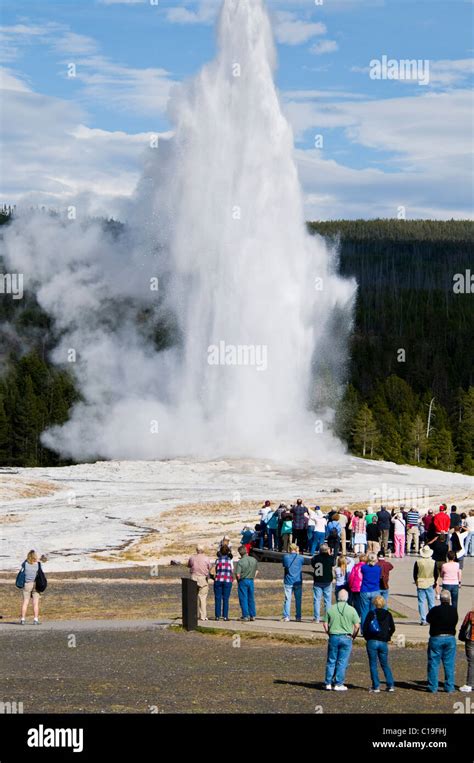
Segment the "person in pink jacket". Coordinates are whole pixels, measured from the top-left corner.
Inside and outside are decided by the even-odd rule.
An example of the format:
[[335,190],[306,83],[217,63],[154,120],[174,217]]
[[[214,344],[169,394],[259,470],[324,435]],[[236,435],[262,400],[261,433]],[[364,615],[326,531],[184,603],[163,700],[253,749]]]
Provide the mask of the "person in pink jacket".
[[354,565],[349,574],[348,579],[348,584],[350,596],[349,597],[350,605],[354,607],[360,616],[360,593],[362,582],[362,578],[361,567],[366,563],[368,558],[366,554],[361,554],[359,557],[359,561]]

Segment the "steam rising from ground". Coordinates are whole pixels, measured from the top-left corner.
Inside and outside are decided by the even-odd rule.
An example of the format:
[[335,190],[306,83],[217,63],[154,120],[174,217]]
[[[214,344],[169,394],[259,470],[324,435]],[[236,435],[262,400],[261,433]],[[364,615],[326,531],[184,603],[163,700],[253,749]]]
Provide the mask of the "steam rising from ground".
[[60,338],[52,359],[74,371],[83,399],[73,410],[69,422],[42,435],[46,445],[77,460],[99,457],[144,459],[180,456],[263,456],[267,458],[332,457],[341,450],[328,431],[330,411],[338,393],[344,371],[355,286],[337,276],[335,255],[319,237],[308,236],[304,222],[302,197],[294,161],[292,132],[282,113],[273,81],[275,54],[269,22],[261,0],[225,0],[219,23],[217,57],[191,81],[175,90],[169,112],[176,129],[173,138],[148,151],[145,170],[123,231],[108,230],[101,222],[67,221],[41,214],[17,217],[5,235],[8,267],[25,274],[25,287],[35,288],[40,306],[53,317]]

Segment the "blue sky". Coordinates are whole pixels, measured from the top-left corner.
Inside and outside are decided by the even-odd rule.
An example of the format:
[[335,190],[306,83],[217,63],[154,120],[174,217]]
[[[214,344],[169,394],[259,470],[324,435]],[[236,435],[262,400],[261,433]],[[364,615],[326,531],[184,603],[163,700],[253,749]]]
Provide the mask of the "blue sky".
[[[295,131],[295,152],[306,201],[307,216],[313,218],[396,216],[400,205],[405,207],[407,217],[472,217],[472,147],[473,3],[466,0],[325,0],[318,6],[311,0],[268,0],[278,51],[277,83],[284,109]],[[118,215],[124,200],[132,193],[141,171],[144,147],[151,133],[170,133],[165,107],[171,86],[194,73],[215,54],[214,22],[221,0],[158,1],[148,0],[2,0],[2,84],[3,180],[1,200],[7,202],[27,201],[65,207],[79,198],[91,211]],[[369,62],[384,55],[391,59],[429,60],[429,83],[369,78]],[[77,77],[67,77],[67,64],[75,63]],[[323,145],[315,148],[315,135],[323,135]]]

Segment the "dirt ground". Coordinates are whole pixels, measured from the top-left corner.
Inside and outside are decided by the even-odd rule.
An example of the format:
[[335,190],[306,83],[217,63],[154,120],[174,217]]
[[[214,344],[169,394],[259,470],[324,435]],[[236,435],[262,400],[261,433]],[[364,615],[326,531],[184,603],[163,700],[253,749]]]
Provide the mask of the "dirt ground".
[[[90,631],[77,633],[74,647],[71,633],[29,631],[1,636],[0,701],[23,701],[24,713],[58,713],[81,712],[116,713],[221,713],[225,712],[262,713],[454,713],[454,702],[465,701],[462,693],[430,695],[424,691],[425,648],[392,650],[392,664],[397,686],[396,693],[368,694],[370,683],[366,653],[363,647],[355,646],[346,682],[350,690],[343,694],[323,690],[326,647],[273,643],[267,640],[236,640],[233,636],[155,629],[143,631]],[[465,661],[460,653],[458,661],[458,681],[464,680]]]

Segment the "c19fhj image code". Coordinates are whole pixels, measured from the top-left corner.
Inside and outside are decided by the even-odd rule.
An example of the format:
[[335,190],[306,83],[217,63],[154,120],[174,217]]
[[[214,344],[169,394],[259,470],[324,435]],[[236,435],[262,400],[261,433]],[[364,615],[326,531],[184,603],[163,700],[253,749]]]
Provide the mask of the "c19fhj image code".
[[313,729],[329,729],[342,715],[347,731],[372,718],[362,749],[455,751],[473,707],[474,405],[474,289],[472,199],[472,4],[382,0],[82,0],[62,4],[4,0],[2,11],[2,195],[0,201],[0,712],[7,763],[11,737],[25,755],[93,755],[124,724],[146,739],[172,714],[186,714],[186,724],[224,714],[260,723],[259,715],[310,714]]

